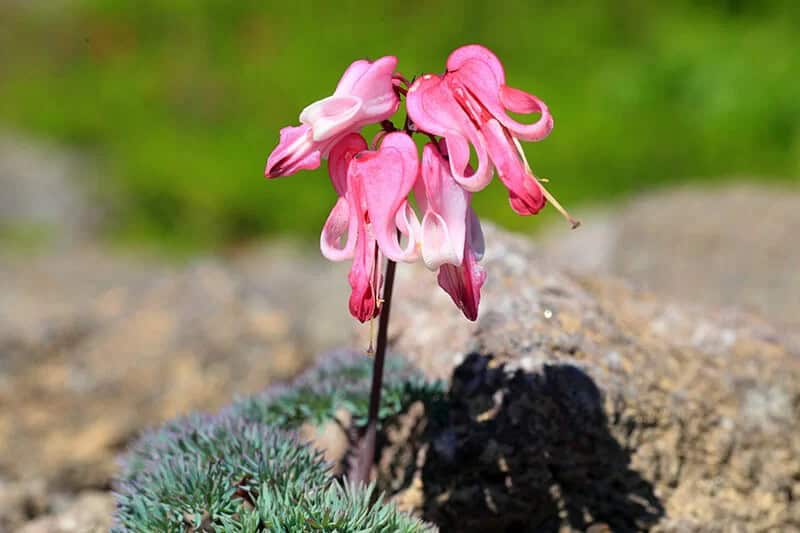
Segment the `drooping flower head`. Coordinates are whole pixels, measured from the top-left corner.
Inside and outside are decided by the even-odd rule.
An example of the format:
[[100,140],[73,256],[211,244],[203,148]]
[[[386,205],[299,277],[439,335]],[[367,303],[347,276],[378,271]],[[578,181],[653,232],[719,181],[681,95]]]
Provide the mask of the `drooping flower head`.
[[[324,257],[334,261],[353,260],[348,277],[351,288],[349,306],[351,314],[363,323],[381,313],[382,266],[385,260],[411,262],[421,258],[427,268],[437,272],[437,281],[469,320],[477,320],[481,289],[487,274],[479,264],[485,250],[481,225],[471,205],[471,195],[488,185],[495,171],[508,190],[511,207],[521,215],[536,214],[548,200],[573,223],[577,224],[537,180],[527,163],[519,141],[538,141],[549,135],[554,123],[546,105],[537,97],[506,85],[503,66],[493,53],[479,45],[468,45],[455,50],[448,59],[445,75],[425,74],[411,85],[396,71],[397,59],[390,55],[373,62],[358,60],[345,71],[333,95],[307,106],[300,114],[301,125],[281,129],[280,142],[268,158],[265,175],[272,178],[318,167],[326,157],[331,181],[338,197],[324,225],[319,244]],[[399,107],[400,94],[407,94],[408,119],[402,132],[388,120]],[[370,146],[359,132],[365,125],[381,122],[383,128]],[[421,164],[411,134],[423,133],[433,140],[423,147]],[[535,122],[523,125],[507,113],[540,114]],[[473,169],[469,163],[471,149],[477,154],[477,168]],[[419,218],[408,198],[412,190],[420,213]]]
[[[553,128],[553,120],[546,105],[537,97],[506,85],[503,67],[497,57],[487,49],[478,45],[468,45],[455,50],[447,59],[447,72],[442,76],[428,74],[421,77],[409,88],[407,104],[409,115],[417,127],[444,138],[450,155],[451,172],[458,183],[469,191],[480,191],[491,181],[494,167],[504,185],[508,188],[511,206],[518,213],[524,215],[536,213],[546,204],[542,188],[526,168],[517,140],[538,141],[547,136]],[[510,117],[506,110],[518,113],[540,113],[539,119],[531,124],[522,124]],[[467,172],[471,146],[476,150],[478,166],[475,172]]]
[[265,176],[271,178],[293,174],[302,169],[314,169],[319,167],[321,159],[326,157],[335,144],[349,133],[357,132],[366,125],[379,122],[390,117],[397,110],[400,100],[394,89],[392,76],[397,65],[397,57],[387,56],[374,61],[359,60],[351,64],[341,78],[333,95],[313,103],[306,107],[299,115],[300,126],[290,126],[282,129],[279,144],[269,156],[265,170]]

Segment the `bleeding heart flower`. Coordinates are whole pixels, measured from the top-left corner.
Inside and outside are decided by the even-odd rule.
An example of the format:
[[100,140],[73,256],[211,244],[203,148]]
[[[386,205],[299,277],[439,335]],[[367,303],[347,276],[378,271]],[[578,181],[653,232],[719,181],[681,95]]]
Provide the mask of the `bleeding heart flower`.
[[[361,152],[355,156],[349,168],[352,179],[360,181],[363,185],[367,214],[380,250],[383,255],[394,261],[410,262],[419,258],[416,246],[416,229],[419,225],[408,201],[408,196],[417,179],[419,164],[416,146],[410,136],[402,132],[393,132],[384,137],[378,150]],[[401,247],[400,235],[405,235],[407,239],[406,247]]]
[[311,104],[302,111],[299,118],[300,126],[282,128],[280,135],[280,142],[269,156],[265,170],[265,176],[271,178],[293,174],[302,169],[314,169],[319,166],[321,158],[326,158],[330,150],[348,133],[356,132],[366,125],[379,122],[391,116],[399,107],[399,98],[394,88],[393,74],[397,64],[397,57],[387,56],[372,62],[360,60],[350,65],[341,78],[333,95]]
[[[418,174],[417,147],[406,133],[394,132],[385,136],[379,149],[374,151],[367,150],[367,143],[360,134],[349,133],[330,151],[329,172],[333,185],[339,196],[323,228],[320,241],[321,251],[326,258],[336,261],[354,259],[348,278],[352,289],[349,306],[352,315],[363,323],[379,314],[378,289],[381,284],[380,268],[384,256],[396,261],[414,261],[417,257],[416,242],[419,224],[407,198]],[[398,233],[407,237],[406,248],[401,247]]]
[[[447,59],[447,72],[442,76],[428,74],[417,80],[409,89],[407,103],[409,115],[417,127],[427,132],[444,137],[450,157],[451,172],[457,182],[470,191],[479,191],[491,181],[493,164],[501,180],[508,189],[511,206],[519,214],[525,215],[537,213],[545,204],[544,191],[529,170],[517,140],[538,141],[547,136],[553,128],[553,120],[546,105],[535,96],[505,85],[505,74],[501,63],[493,53],[480,45],[468,45],[455,50]],[[540,113],[539,119],[531,124],[521,124],[507,114],[506,109],[518,113]],[[479,168],[473,172],[469,172],[470,144],[476,150]]]
[[464,244],[466,236],[466,217],[470,202],[470,193],[466,191],[454,180],[447,160],[440,151],[440,147],[432,143],[424,145],[420,176],[415,187],[415,197],[423,215],[419,239],[422,258],[427,268],[435,270],[445,263],[460,265],[463,260]]
[[415,196],[424,214],[419,236],[422,257],[426,267],[432,270],[438,269],[438,283],[446,291],[468,319],[476,321],[480,297],[480,290],[486,278],[486,272],[476,263],[482,258],[484,250],[483,234],[477,217],[470,205],[472,195],[457,184],[451,172],[444,142],[437,144],[429,143],[424,146],[420,176],[415,187]]
[[355,155],[367,149],[367,143],[359,133],[352,133],[345,136],[330,152],[328,163],[329,175],[334,188],[339,196],[323,227],[320,240],[320,246],[323,256],[332,261],[341,261],[352,258],[356,247],[359,225],[363,225],[363,219],[365,215],[365,204],[360,183],[352,185],[348,172],[351,161]]

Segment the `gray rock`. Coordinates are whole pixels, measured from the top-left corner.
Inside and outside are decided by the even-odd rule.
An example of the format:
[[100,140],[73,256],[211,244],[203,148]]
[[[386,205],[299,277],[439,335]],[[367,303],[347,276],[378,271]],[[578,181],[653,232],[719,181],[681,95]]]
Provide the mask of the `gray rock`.
[[550,262],[535,244],[487,227],[486,282],[478,321],[468,323],[435,283],[435,275],[417,266],[400,265],[391,329],[395,350],[405,353],[431,376],[449,379],[456,408],[445,422],[427,422],[432,446],[423,446],[409,490],[423,491],[423,496],[397,495],[446,530],[561,530],[760,531],[797,531],[800,524],[800,357],[789,349],[781,332],[757,317],[741,311],[676,303],[609,278],[570,275]]
[[[140,430],[191,410],[217,409],[239,395],[258,391],[274,380],[290,378],[307,364],[324,343],[346,340],[351,322],[345,315],[345,293],[337,295],[339,281],[320,258],[278,247],[272,252],[251,251],[235,259],[198,258],[185,265],[171,265],[105,253],[94,247],[76,247],[69,253],[0,257],[0,275],[4,281],[0,302],[0,479],[19,480],[44,479],[49,488],[67,491],[106,487],[115,469],[115,456]],[[326,313],[328,302],[338,301],[342,313]],[[313,279],[314,289],[303,290],[302,284]]]
[[667,297],[708,305],[733,305],[751,310],[793,330],[800,330],[800,230],[800,189],[742,183],[712,188],[684,187],[653,192],[633,199],[611,211],[585,212],[585,225],[580,231],[568,232],[560,229],[551,233],[544,246],[557,261],[573,272],[587,274],[609,274],[624,278]]
[[39,517],[29,522],[17,530],[20,533],[96,533],[107,532],[112,524],[112,515],[114,508],[114,501],[112,495],[106,492],[90,491],[85,491],[66,505],[50,514]]

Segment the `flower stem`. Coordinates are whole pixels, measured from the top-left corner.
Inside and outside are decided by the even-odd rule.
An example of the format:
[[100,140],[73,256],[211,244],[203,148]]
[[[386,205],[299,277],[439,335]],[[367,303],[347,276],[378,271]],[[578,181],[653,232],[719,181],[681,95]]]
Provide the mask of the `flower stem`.
[[373,371],[366,430],[361,441],[355,467],[352,474],[352,482],[368,484],[370,480],[370,473],[375,455],[377,427],[388,334],[388,327],[396,265],[394,261],[388,260],[383,290],[383,301],[379,317],[379,323],[373,367]]

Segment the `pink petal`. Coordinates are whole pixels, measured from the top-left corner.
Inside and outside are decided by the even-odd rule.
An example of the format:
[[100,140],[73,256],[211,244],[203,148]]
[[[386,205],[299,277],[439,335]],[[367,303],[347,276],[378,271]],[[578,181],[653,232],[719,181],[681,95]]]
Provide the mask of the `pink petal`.
[[280,130],[280,140],[278,145],[269,156],[267,162],[265,170],[265,177],[272,178],[290,175],[302,169],[314,169],[319,167],[321,156],[318,144],[313,142],[311,129],[306,125],[294,127],[286,127]]
[[[347,198],[339,197],[334,207],[331,211],[323,227],[320,242],[320,246],[323,256],[332,261],[340,261],[352,258],[355,249],[358,227],[358,218],[356,213],[352,213]],[[345,238],[343,245],[339,243]]]
[[527,141],[538,141],[546,137],[553,130],[553,119],[546,104],[537,97],[521,90],[502,85],[499,94],[502,104],[508,109],[516,113],[541,113],[540,119],[531,124],[523,124],[514,120],[504,112],[496,118],[516,137]]
[[461,265],[444,264],[439,269],[437,279],[440,286],[450,295],[452,300],[462,311],[467,318],[473,321],[477,319],[480,300],[480,291],[486,279],[486,272],[477,262],[483,254],[483,236],[480,224],[472,209],[470,207],[467,222],[467,233],[470,237],[466,240],[463,256],[463,261]]
[[463,190],[454,180],[447,162],[433,143],[427,143],[423,150],[421,177],[422,187],[418,185],[416,195],[420,204],[425,210],[421,231],[421,248],[423,260],[429,269],[434,270],[444,263],[461,264],[463,257],[464,244],[466,236],[466,218],[469,201],[469,193]]
[[452,79],[451,83],[455,86],[461,86],[467,89],[473,99],[495,117],[505,114],[499,95],[500,87],[505,84],[505,76],[502,66],[496,56],[488,50],[479,46],[471,46],[456,50],[448,61],[448,76]]
[[465,250],[463,264],[458,266],[445,264],[440,267],[437,279],[440,287],[448,293],[453,301],[462,311],[466,318],[473,321],[477,319],[480,300],[480,290],[486,280],[486,274],[482,267],[478,264],[474,255],[470,250]]
[[367,148],[366,142],[360,134],[352,133],[346,136],[331,149],[328,165],[329,174],[334,187],[339,195],[337,202],[323,227],[320,242],[321,251],[326,258],[333,261],[339,261],[353,257],[356,242],[359,223],[363,220],[363,211],[357,198],[360,194],[359,187],[355,186],[351,188],[348,181],[348,170],[353,157]]
[[378,315],[379,311],[377,304],[377,289],[381,281],[375,271],[377,250],[375,240],[369,233],[365,225],[361,224],[358,231],[358,235],[354,258],[348,278],[352,290],[349,302],[349,309],[352,315],[362,323]]
[[394,89],[393,80],[393,75],[397,65],[397,58],[393,56],[385,56],[370,64],[368,68],[362,72],[358,79],[348,88],[338,86],[335,95],[344,95],[358,97],[363,101],[362,119],[371,122],[379,122],[391,116],[397,109],[399,105],[399,98]]
[[[451,76],[468,89],[483,106],[516,137],[528,141],[538,141],[547,136],[553,128],[553,120],[546,105],[538,98],[523,91],[505,85],[505,73],[499,60],[490,50],[478,45],[471,45],[456,49],[448,59],[447,66]],[[541,113],[540,119],[531,124],[523,124],[513,119],[507,114],[506,109],[519,113]]]
[[424,216],[421,229],[421,252],[424,263],[427,268],[431,270],[435,270],[444,264],[450,264],[457,265],[461,263],[459,256],[463,254],[463,246],[460,250],[461,254],[453,248],[453,242],[447,225],[440,215],[434,212],[429,211]]
[[313,140],[317,142],[327,140],[334,136],[349,132],[354,130],[358,115],[361,110],[363,103],[361,99],[355,96],[345,95],[338,96],[334,95],[315,102],[306,107],[301,113],[299,118],[300,122],[311,127],[313,134]]
[[464,45],[453,51],[448,58],[446,64],[448,71],[457,71],[466,63],[470,61],[479,61],[485,64],[492,72],[493,78],[497,80],[501,84],[505,82],[505,77],[504,70],[501,63],[495,54],[488,49],[480,45]]
[[[485,142],[474,125],[456,100],[451,89],[443,78],[429,74],[420,78],[410,87],[407,98],[407,107],[409,116],[417,127],[426,132],[444,137],[450,157],[451,172],[456,181],[468,191],[477,191],[483,189],[491,180],[493,170],[487,156]],[[468,168],[470,156],[470,143],[474,146],[477,154],[478,168],[474,173]]]
[[334,94],[352,94],[353,88],[359,80],[370,67],[371,63],[370,61],[362,59],[354,62],[346,69],[337,85]]
[[379,150],[362,152],[352,161],[351,172],[354,179],[359,179],[363,184],[368,213],[377,242],[384,255],[393,261],[407,261],[411,259],[411,251],[401,249],[397,233],[396,219],[398,210],[405,209],[406,199],[417,177],[418,165],[416,146],[411,138],[407,134],[400,132],[392,132],[385,137]]
[[533,177],[528,173],[518,153],[515,145],[498,121],[491,119],[483,130],[486,135],[490,156],[497,169],[498,177],[509,190],[509,199],[512,209],[520,215],[528,215],[535,214],[545,206],[545,199],[541,189]]
[[359,133],[351,133],[341,139],[330,151],[328,165],[329,174],[333,185],[336,191],[339,196],[345,196],[347,192],[347,173],[350,162],[355,154],[368,148],[366,141]]
[[404,206],[399,209],[395,218],[397,228],[401,235],[406,237],[406,245],[403,247],[405,260],[410,262],[417,260],[419,255],[416,243],[420,240],[421,225],[414,210],[409,202],[405,200]]

